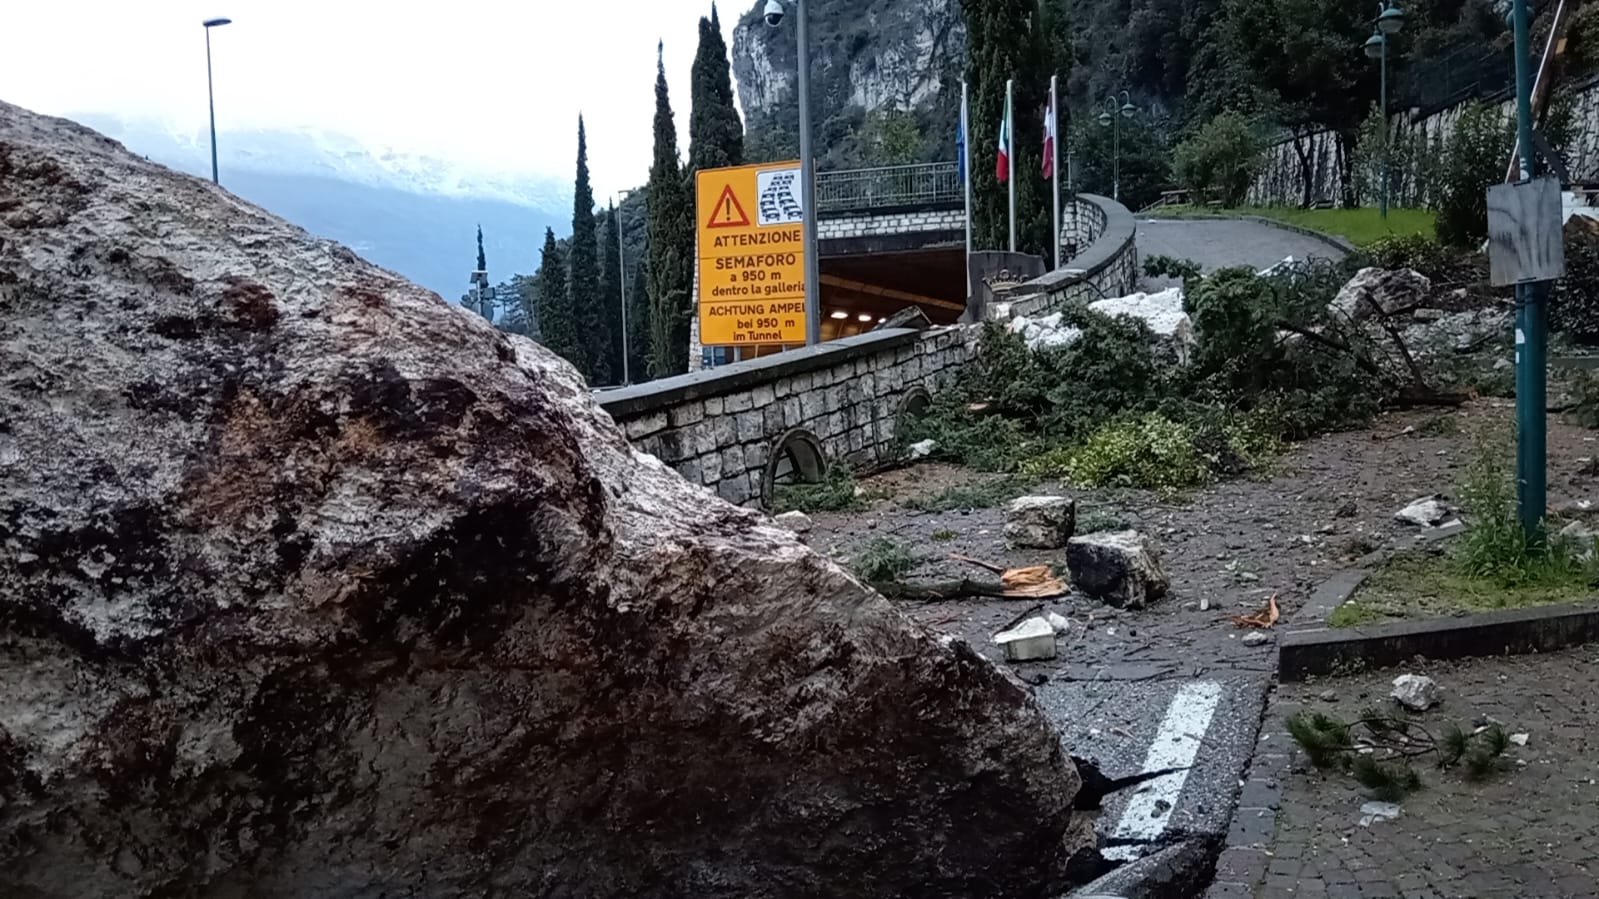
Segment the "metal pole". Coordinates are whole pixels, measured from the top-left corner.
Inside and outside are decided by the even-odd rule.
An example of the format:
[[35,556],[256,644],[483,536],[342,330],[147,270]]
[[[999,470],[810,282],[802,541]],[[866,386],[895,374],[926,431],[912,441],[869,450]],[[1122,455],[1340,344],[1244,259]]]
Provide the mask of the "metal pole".
[[807,6],[805,0],[795,0],[798,53],[798,91],[804,245],[804,279],[807,346],[821,343],[821,319],[819,261],[815,196],[815,163],[812,147],[810,100],[810,75],[808,49]]
[[613,205],[612,216],[612,224],[615,229],[618,246],[618,256],[622,337],[622,370],[624,386],[631,383],[629,367],[630,344],[628,330],[627,289],[627,282],[625,260],[625,249],[621,224],[619,207]]
[[1112,115],[1113,125],[1113,199],[1119,203],[1119,132],[1120,110],[1112,101],[1113,111]]
[[[1517,453],[1518,510],[1523,529],[1530,542],[1541,542],[1546,499],[1546,306],[1548,282],[1517,285],[1516,363]],[[1532,139],[1530,49],[1530,18],[1527,0],[1513,0],[1513,16],[1518,144],[1520,148],[1520,173],[1523,180],[1536,176],[1535,148]]]
[[972,237],[971,192],[972,174],[970,149],[972,138],[969,113],[969,85],[963,81],[962,88],[961,122],[962,134],[962,158],[960,163],[963,176],[965,243],[966,259],[966,284],[965,291],[968,308],[971,308],[971,299],[973,292],[971,272],[971,260],[973,248]]
[[1057,92],[1058,76],[1052,74],[1050,86],[1050,126],[1052,134],[1051,146],[1052,234],[1054,269],[1058,270],[1061,266],[1061,229],[1059,151],[1060,136],[1058,123],[1059,119],[1058,96]]
[[1013,79],[1007,80],[1004,128],[1007,158],[1007,174],[1009,205],[1009,250],[1014,254],[1017,250],[1016,225],[1016,194],[1015,187],[1018,170],[1018,156],[1014,138]]
[[206,43],[207,73],[211,152],[213,183],[219,185],[219,177],[216,132],[214,104],[214,93],[212,73],[211,47],[209,37],[211,27],[207,24],[204,28]]
[[1381,37],[1381,92],[1380,106],[1382,119],[1384,156],[1381,169],[1382,183],[1380,193],[1380,217],[1385,221],[1388,215],[1390,182],[1391,137],[1388,115],[1387,67],[1388,55],[1388,36],[1379,30]]

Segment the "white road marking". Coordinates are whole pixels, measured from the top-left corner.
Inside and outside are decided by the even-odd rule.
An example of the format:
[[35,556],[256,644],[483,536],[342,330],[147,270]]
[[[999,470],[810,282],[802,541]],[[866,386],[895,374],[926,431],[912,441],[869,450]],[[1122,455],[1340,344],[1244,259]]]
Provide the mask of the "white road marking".
[[[1141,773],[1170,768],[1188,768],[1193,764],[1222,695],[1222,685],[1212,682],[1194,682],[1183,685],[1176,693],[1149,749]],[[1113,839],[1152,840],[1159,837],[1166,827],[1189,772],[1181,770],[1148,782],[1148,788],[1131,796],[1112,835]],[[1108,846],[1103,853],[1107,859],[1130,860],[1144,853],[1137,845]]]

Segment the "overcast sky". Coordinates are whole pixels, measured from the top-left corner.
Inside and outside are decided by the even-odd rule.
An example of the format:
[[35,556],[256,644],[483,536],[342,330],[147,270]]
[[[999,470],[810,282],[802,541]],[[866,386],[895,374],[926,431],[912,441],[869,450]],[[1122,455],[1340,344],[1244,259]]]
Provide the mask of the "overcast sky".
[[[412,4],[348,0],[0,0],[0,99],[57,116],[86,112],[157,118],[183,130],[206,127],[205,42],[201,20],[218,15],[234,20],[211,34],[219,128],[310,128],[346,133],[372,145],[447,159],[471,168],[572,177],[577,113],[585,114],[596,195],[643,183],[650,163],[656,41],[664,38],[668,79],[685,154],[690,70],[700,16],[709,14],[712,0],[414,0]],[[732,26],[752,0],[738,0],[719,7],[729,46]]]

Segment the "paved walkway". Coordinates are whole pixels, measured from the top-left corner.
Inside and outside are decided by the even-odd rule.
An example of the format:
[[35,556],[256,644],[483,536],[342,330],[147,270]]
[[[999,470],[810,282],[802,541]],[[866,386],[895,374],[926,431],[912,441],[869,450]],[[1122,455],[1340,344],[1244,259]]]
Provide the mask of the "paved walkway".
[[1370,899],[1377,896],[1401,899],[1523,899],[1592,899],[1599,896],[1599,695],[1599,648],[1598,644],[1551,654],[1424,664],[1405,669],[1432,676],[1444,690],[1445,702],[1417,719],[1435,734],[1453,722],[1465,727],[1489,717],[1529,737],[1526,747],[1510,746],[1505,770],[1480,783],[1418,764],[1425,788],[1403,800],[1399,818],[1360,825],[1362,803],[1369,800],[1347,774],[1314,770],[1284,736],[1284,720],[1301,708],[1326,709],[1349,721],[1367,706],[1393,706],[1388,695],[1396,669],[1306,685],[1285,685],[1271,703],[1252,771],[1208,897],[1271,899]]
[[[1163,219],[1152,216],[1139,216],[1136,221],[1136,241],[1140,258],[1159,255],[1190,259],[1199,263],[1206,270],[1241,265],[1263,270],[1290,255],[1297,259],[1315,257],[1341,259],[1344,253],[1327,243],[1299,233],[1247,220],[1195,219]],[[1173,282],[1166,279],[1145,279],[1150,287],[1164,287]]]

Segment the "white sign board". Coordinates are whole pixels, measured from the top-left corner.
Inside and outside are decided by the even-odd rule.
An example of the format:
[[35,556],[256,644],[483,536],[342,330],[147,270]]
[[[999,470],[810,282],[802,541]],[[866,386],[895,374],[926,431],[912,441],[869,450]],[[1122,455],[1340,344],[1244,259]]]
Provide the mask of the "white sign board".
[[1564,237],[1562,227],[1562,201],[1559,181],[1551,176],[1523,182],[1495,185],[1487,191],[1487,208],[1491,285],[1508,286],[1557,279],[1564,275]]

